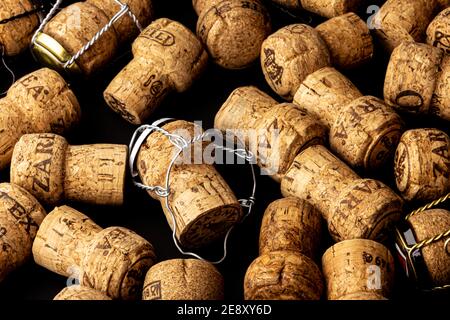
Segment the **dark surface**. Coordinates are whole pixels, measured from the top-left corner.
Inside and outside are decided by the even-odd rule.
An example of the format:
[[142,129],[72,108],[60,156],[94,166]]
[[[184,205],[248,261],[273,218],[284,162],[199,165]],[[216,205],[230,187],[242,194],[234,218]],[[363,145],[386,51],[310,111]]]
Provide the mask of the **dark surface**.
[[[265,82],[259,63],[243,71],[229,71],[210,64],[205,74],[187,93],[170,95],[147,122],[150,123],[162,117],[170,117],[192,121],[201,119],[205,128],[210,128],[213,124],[214,116],[231,91],[240,86],[247,85],[255,85],[276,97]],[[131,56],[129,52],[124,52],[121,57],[100,73],[89,80],[73,81],[71,85],[79,99],[83,113],[82,121],[79,127],[66,136],[68,141],[72,144],[108,143],[128,144],[133,132],[137,128],[127,123],[107,107],[102,97],[102,92],[113,78],[129,60]],[[163,214],[159,202],[152,199],[143,191],[136,189],[128,180],[124,206],[117,208],[88,206],[80,204],[69,204],[86,214],[103,227],[118,225],[132,229],[150,241],[155,247],[159,260],[181,257],[172,242],[171,231]],[[227,299],[237,300],[242,298],[243,279],[248,266],[257,257],[259,229],[263,212],[270,202],[281,197],[278,184],[266,176],[258,176],[257,202],[252,215],[234,231],[230,240],[228,259],[218,267],[225,278]],[[67,279],[52,273],[31,263],[10,275],[0,286],[0,299],[52,299],[66,284]],[[375,59],[369,64],[354,71],[345,73],[364,93],[382,97],[382,90],[388,57],[377,51]],[[196,16],[191,6],[191,0],[173,1],[156,0],[157,17],[166,17],[182,22],[195,32]],[[251,185],[250,171],[247,166],[232,166],[225,168],[219,168],[239,198],[249,196]],[[308,14],[293,17],[270,5],[275,30],[284,25],[296,22],[310,22],[314,25],[323,20]],[[39,68],[28,53],[7,61],[15,71],[18,77]],[[433,118],[404,116],[408,127],[437,127],[448,131],[448,124]],[[423,296],[418,294],[406,283],[404,277],[398,274],[394,299],[418,298]],[[392,187],[392,163],[384,169],[366,176],[381,179]],[[201,253],[213,260],[221,255],[220,247],[213,247]],[[0,91],[7,87],[9,79],[4,69],[0,69]],[[0,173],[0,181],[9,181],[9,170]],[[324,239],[324,251],[330,244],[330,239]],[[366,21],[369,15],[362,12],[361,17]]]

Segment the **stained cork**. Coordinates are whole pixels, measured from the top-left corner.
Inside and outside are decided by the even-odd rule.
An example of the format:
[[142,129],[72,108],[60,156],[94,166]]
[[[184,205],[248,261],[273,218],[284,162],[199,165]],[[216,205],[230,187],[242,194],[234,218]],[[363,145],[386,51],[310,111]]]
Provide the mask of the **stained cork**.
[[82,301],[92,301],[113,300],[109,297],[101,292],[91,288],[78,285],[73,285],[65,288],[55,296],[53,300]]
[[286,103],[280,104],[255,87],[242,87],[235,90],[222,106],[215,118],[215,127],[223,131],[230,131],[247,144],[248,149],[256,155],[258,164],[265,173],[279,182],[292,163],[297,154],[310,145],[325,143],[327,128],[314,117],[295,105]]
[[319,70],[308,76],[300,86],[294,97],[294,103],[303,108],[312,115],[320,119],[329,129],[329,138],[331,149],[344,160],[353,167],[371,171],[381,167],[392,158],[403,131],[403,122],[393,109],[385,104],[382,100],[372,96],[363,96],[350,80],[333,68],[328,67]]
[[394,169],[397,187],[404,199],[411,201],[415,200],[424,201],[432,201],[450,192],[450,178],[449,174],[450,162],[450,137],[444,132],[437,129],[430,129],[422,129],[410,130],[404,133],[398,146],[396,152]]
[[384,87],[384,96],[387,104],[401,111],[413,113],[426,114],[433,114],[446,120],[450,120],[450,112],[448,91],[450,87],[450,57],[441,50],[430,45],[409,42],[405,42],[398,46],[393,52],[388,67]]
[[46,214],[43,208],[34,197],[21,187],[7,183],[1,183],[0,186],[0,277],[0,283],[12,272],[30,260],[33,240],[35,239],[37,231]]
[[[69,54],[73,56],[79,52],[102,28],[108,24],[111,19],[121,9],[116,1],[89,0],[84,2],[78,2],[68,6],[59,11],[45,26],[42,32],[53,39]],[[136,36],[139,31],[137,27],[128,14],[125,14],[105,32],[98,39],[76,62],[78,66],[85,75],[89,75],[103,67],[114,57],[118,49],[119,45],[132,39]],[[121,2],[129,6],[138,19],[141,26],[144,27],[148,25],[152,17],[152,6],[150,0],[123,0]],[[40,57],[41,60],[46,61],[45,57]],[[38,56],[42,53],[36,52]]]
[[53,134],[31,134],[22,136],[15,146],[12,158],[10,174],[12,182],[26,189],[43,203],[50,205],[60,204],[63,200],[81,202],[102,205],[119,205],[123,203],[123,197],[127,159],[127,146],[123,145],[98,144],[94,145],[70,146],[63,137]]
[[308,201],[322,213],[327,222],[330,233],[335,241],[340,241],[348,239],[362,238],[382,241],[388,236],[394,223],[400,218],[402,211],[402,199],[380,181],[369,179],[362,179],[344,163],[323,146],[316,145],[308,148],[298,155],[283,179],[281,185],[281,189],[284,196],[294,196]]
[[418,0],[414,1],[406,0],[387,0],[373,18],[374,30],[377,37],[385,49],[390,53],[403,42],[424,42],[426,29],[433,18],[437,5],[437,0]]
[[43,222],[37,234],[33,247],[34,260],[38,264],[54,272],[67,277],[72,277],[80,280],[80,285],[89,287],[98,290],[114,299],[122,299],[127,300],[139,298],[146,272],[155,261],[155,255],[152,245],[147,241],[130,230],[119,227],[111,227],[103,229],[97,225],[85,215],[67,206],[55,208]]
[[35,8],[32,1],[28,0],[5,0],[0,2],[0,21],[10,20],[8,22],[0,24],[0,53],[3,47],[6,56],[14,56],[19,54],[26,50],[30,44],[33,33],[39,24],[39,18],[36,13],[17,18],[13,18],[15,17],[34,10]]
[[267,38],[262,45],[261,56],[261,63],[264,74],[268,83],[275,92],[285,99],[291,101],[299,87],[307,76],[320,69],[334,64],[339,68],[351,68],[371,58],[373,53],[373,45],[367,25],[355,14],[350,13],[329,20],[315,29],[303,24],[290,25],[282,28]]
[[25,76],[20,79],[9,89],[6,97],[0,100],[0,104],[2,111],[0,114],[0,169],[3,169],[10,164],[14,146],[23,134],[31,133],[54,132],[52,133],[62,134],[77,124],[81,116],[80,107],[74,94],[69,88],[67,84],[64,80],[57,72],[45,68],[36,71]]
[[443,49],[447,54],[450,54],[450,41],[449,43],[450,35],[450,6],[437,15],[433,21],[429,25],[426,32],[427,36],[427,44]]
[[155,21],[146,28],[133,43],[132,49],[134,58],[111,82],[104,93],[105,100],[109,106],[126,120],[134,124],[141,124],[161,103],[170,91],[185,92],[201,74],[206,67],[208,56],[200,41],[188,28],[177,22],[164,18]]
[[[175,217],[177,226],[176,231],[177,238],[183,246],[193,248],[202,246],[222,237],[242,216],[242,211],[238,201],[229,186],[217,171],[214,166],[207,163],[195,164],[195,161],[204,161],[200,159],[195,159],[204,146],[201,142],[195,142],[189,152],[182,154],[172,169],[169,177],[170,183],[170,194],[168,198],[168,202]],[[167,170],[177,150],[167,137],[158,132],[154,132],[147,139],[139,151],[137,159],[137,166],[140,177],[145,185],[165,187]],[[188,140],[202,134],[202,129],[192,123],[184,121],[175,121],[164,125],[163,129],[170,133],[180,135]],[[166,199],[150,191],[149,194],[154,198],[160,201],[169,224],[173,229],[172,217],[166,207]]]
[[193,4],[199,16],[197,27],[197,34],[207,48],[211,59],[217,64],[228,69],[240,69],[248,67],[259,58],[262,42],[268,37],[271,32],[271,23],[269,13],[260,0],[241,1],[243,0],[227,0],[219,2],[215,0],[203,1],[197,1],[193,0]]
[[317,0],[273,0],[271,1],[286,8],[292,10],[296,10],[303,9],[314,13],[327,18],[331,18],[339,16],[349,12],[357,12],[363,1],[359,0]]
[[260,255],[275,251],[291,251],[300,253],[314,259],[318,251],[321,235],[321,213],[306,201],[292,197],[275,200],[267,208],[264,214],[261,227],[259,242],[259,251]]
[[264,254],[256,259],[249,267],[246,273],[244,281],[244,298],[247,300],[319,300],[323,291],[323,280],[321,272],[313,260],[299,253],[290,251],[277,251]]
[[370,240],[358,239],[354,239],[337,243],[326,251],[322,258],[322,264],[326,285],[326,292],[328,300],[348,299],[357,294],[360,298],[362,293],[365,293],[366,297],[371,299],[389,298],[391,294],[394,282],[394,260],[389,250],[381,244]]
[[174,259],[161,262],[150,268],[145,278],[144,288],[142,296],[142,300],[222,300],[224,297],[224,281],[222,276],[218,270],[211,264],[205,261],[193,259]]

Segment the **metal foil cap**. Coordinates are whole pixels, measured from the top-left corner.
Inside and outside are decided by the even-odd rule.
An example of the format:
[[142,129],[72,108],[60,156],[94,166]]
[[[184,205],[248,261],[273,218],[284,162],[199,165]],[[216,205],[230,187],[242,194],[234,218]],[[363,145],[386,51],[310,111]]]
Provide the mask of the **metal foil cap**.
[[40,32],[36,36],[31,46],[32,53],[36,60],[38,60],[41,64],[57,71],[60,73],[75,74],[81,74],[82,72],[80,68],[76,62],[66,66],[66,64],[73,56],[57,41],[55,39],[44,33]]

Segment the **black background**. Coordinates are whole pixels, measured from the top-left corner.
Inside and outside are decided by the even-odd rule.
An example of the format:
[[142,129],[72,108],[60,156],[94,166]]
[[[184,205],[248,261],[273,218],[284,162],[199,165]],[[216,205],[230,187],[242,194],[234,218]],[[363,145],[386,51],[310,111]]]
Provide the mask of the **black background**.
[[[149,123],[161,118],[169,117],[191,121],[202,120],[205,129],[212,127],[215,114],[231,92],[237,87],[247,85],[255,85],[279,100],[266,83],[258,63],[245,70],[236,71],[224,70],[210,63],[204,75],[186,93],[170,95],[147,121]],[[127,145],[136,127],[124,121],[103,102],[102,93],[112,79],[126,64],[132,57],[127,47],[122,54],[104,70],[89,79],[78,80],[70,79],[71,87],[79,99],[83,114],[81,124],[66,136],[70,144],[114,143]],[[181,257],[172,242],[171,231],[163,214],[159,202],[152,199],[144,192],[134,187],[128,178],[124,207],[112,207],[88,206],[81,204],[69,204],[92,218],[95,222],[104,227],[117,225],[130,228],[150,241],[154,246],[160,261]],[[231,237],[229,247],[229,255],[226,261],[218,267],[225,279],[227,299],[236,300],[243,298],[243,279],[247,268],[258,255],[258,245],[259,229],[263,213],[269,203],[282,197],[278,184],[266,176],[258,176],[257,201],[252,216],[236,228]],[[67,279],[35,265],[32,261],[12,274],[0,285],[0,300],[8,299],[52,299],[66,284]],[[367,65],[356,70],[344,72],[360,89],[363,93],[381,97],[388,56],[377,47],[374,60]],[[195,32],[197,18],[189,0],[155,0],[156,16],[169,18],[183,23]],[[249,197],[252,182],[248,166],[218,167],[239,198]],[[291,23],[308,23],[314,26],[323,21],[323,19],[308,13],[289,14],[267,2],[272,17],[274,30]],[[416,292],[397,268],[398,274],[393,298],[399,300],[431,297]],[[39,68],[28,52],[18,57],[10,58],[7,61],[19,77]],[[425,127],[436,127],[448,131],[448,122],[424,116],[416,117],[404,115],[408,128]],[[393,188],[392,162],[384,168],[369,175],[360,172],[361,176],[381,179]],[[220,246],[212,246],[201,253],[212,260],[221,256]],[[0,92],[9,86],[9,77],[4,69],[0,69]],[[0,179],[4,182],[9,181],[9,169],[0,173]],[[370,15],[364,7],[359,14],[363,20],[367,20]],[[329,238],[323,240],[323,251],[332,244]],[[373,0],[371,4],[382,4],[382,0]]]

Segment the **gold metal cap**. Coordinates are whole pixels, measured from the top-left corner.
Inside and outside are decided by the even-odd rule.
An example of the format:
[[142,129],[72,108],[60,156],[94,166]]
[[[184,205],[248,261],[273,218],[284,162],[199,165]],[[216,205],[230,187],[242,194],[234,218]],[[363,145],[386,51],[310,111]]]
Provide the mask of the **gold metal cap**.
[[55,39],[46,34],[41,32],[36,37],[31,49],[35,58],[42,64],[57,71],[61,73],[76,74],[81,74],[82,72],[76,62],[73,63],[65,68],[64,66],[72,57]]

